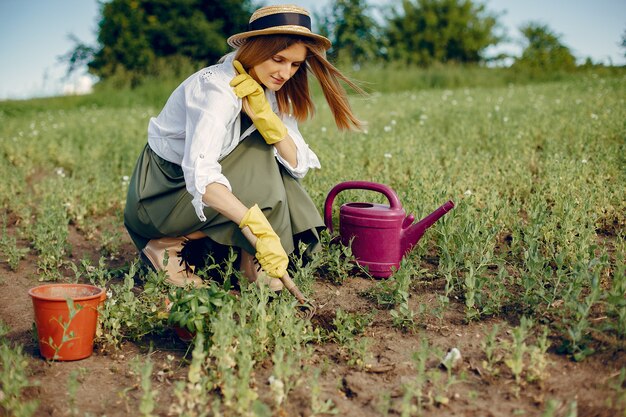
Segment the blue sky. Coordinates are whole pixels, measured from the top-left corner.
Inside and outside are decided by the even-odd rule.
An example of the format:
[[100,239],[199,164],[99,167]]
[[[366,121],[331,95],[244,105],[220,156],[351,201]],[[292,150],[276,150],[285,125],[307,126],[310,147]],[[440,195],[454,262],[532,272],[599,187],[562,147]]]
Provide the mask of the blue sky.
[[[58,62],[58,57],[69,51],[73,46],[68,34],[73,34],[86,44],[95,44],[99,9],[98,0],[0,0],[0,99],[53,95],[74,91],[89,81],[83,74],[75,74],[72,79],[64,79],[66,67]],[[578,59],[590,57],[596,62],[612,63],[618,65],[626,65],[623,48],[619,47],[622,34],[626,29],[626,0],[482,0],[490,11],[504,14],[499,18],[512,42],[501,46],[500,50],[519,54],[519,25],[533,20],[545,24],[562,37],[561,41],[570,48]],[[292,3],[300,5],[319,12],[330,0],[285,0],[281,1],[265,1],[266,4]],[[399,0],[369,0],[369,4],[384,6],[399,3]]]

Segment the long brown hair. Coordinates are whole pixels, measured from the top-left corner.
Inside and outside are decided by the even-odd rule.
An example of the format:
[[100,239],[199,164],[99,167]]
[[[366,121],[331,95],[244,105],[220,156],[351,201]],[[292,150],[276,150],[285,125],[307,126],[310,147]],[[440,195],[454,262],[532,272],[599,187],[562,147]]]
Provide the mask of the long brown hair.
[[361,129],[363,124],[353,113],[347,98],[347,94],[340,81],[344,82],[357,92],[361,94],[365,94],[362,89],[344,75],[326,59],[324,49],[312,39],[295,35],[266,35],[248,38],[244,44],[236,51],[235,58],[241,62],[243,66],[247,70],[269,59],[279,52],[296,43],[301,43],[307,48],[306,71],[299,69],[276,94],[279,110],[283,113],[292,113],[298,121],[303,121],[313,114],[315,110],[310,94],[308,82],[308,71],[312,72],[319,82],[327,102],[334,117],[337,126],[341,129]]

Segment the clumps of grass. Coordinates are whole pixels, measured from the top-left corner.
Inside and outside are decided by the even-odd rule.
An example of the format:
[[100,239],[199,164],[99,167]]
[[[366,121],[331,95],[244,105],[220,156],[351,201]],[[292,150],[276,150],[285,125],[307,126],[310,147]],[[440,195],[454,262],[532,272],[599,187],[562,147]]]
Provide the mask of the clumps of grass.
[[17,244],[17,239],[7,233],[6,224],[7,220],[5,214],[2,218],[2,234],[0,237],[0,251],[3,255],[5,260],[12,271],[17,271],[21,260],[25,257],[29,250],[28,248],[19,248]]
[[313,255],[313,261],[319,271],[321,277],[335,284],[339,285],[352,275],[356,273],[366,273],[364,269],[357,264],[350,246],[346,246],[340,243],[338,237],[330,234],[325,230],[320,233],[320,242],[322,249]]
[[601,301],[602,291],[600,285],[602,266],[606,264],[606,256],[604,261],[599,259],[580,265],[576,275],[570,279],[566,289],[563,293],[563,306],[558,314],[562,317],[559,327],[564,334],[564,338],[559,350],[564,353],[571,354],[574,360],[579,361],[594,353],[595,349],[592,346],[592,309]]
[[403,331],[407,332],[416,330],[419,324],[419,316],[424,312],[424,305],[419,305],[418,311],[414,311],[409,305],[410,289],[412,282],[412,278],[421,274],[424,270],[417,271],[414,263],[405,258],[401,260],[400,268],[389,278],[380,280],[377,284],[367,290],[362,292],[361,295],[375,302],[377,306],[390,310],[393,326]]
[[500,328],[496,324],[482,342],[483,351],[485,355],[482,365],[483,369],[492,376],[502,375],[506,369],[515,382],[515,394],[517,395],[522,387],[531,383],[541,384],[548,376],[547,368],[549,364],[547,353],[550,344],[548,340],[548,329],[544,327],[540,329],[536,329],[532,320],[522,316],[519,326],[513,327],[510,332],[511,337],[499,339],[498,334]]
[[49,280],[55,281],[62,277],[60,269],[64,264],[64,258],[69,252],[70,247],[67,241],[69,233],[68,227],[69,219],[67,212],[61,200],[56,196],[52,194],[48,194],[37,208],[37,221],[29,225],[29,229],[28,234],[32,243],[33,247],[39,256],[37,261],[38,271],[40,275],[40,281]]
[[71,417],[75,417],[79,415],[78,407],[76,403],[78,390],[82,382],[81,379],[87,372],[87,368],[81,367],[82,368],[75,369],[70,372],[67,383],[67,395],[68,411]]
[[351,313],[338,309],[333,320],[333,329],[329,334],[329,338],[339,344],[341,352],[349,365],[361,368],[366,364],[368,353],[368,347],[371,342],[367,337],[357,337],[363,335],[367,326],[371,324],[373,314],[365,314]]
[[361,295],[375,302],[380,308],[390,309],[398,305],[408,302],[411,283],[411,278],[415,275],[419,273],[415,271],[414,264],[403,257],[399,269],[392,274],[389,278],[381,280],[371,288],[361,293]]
[[230,295],[227,288],[222,288],[213,281],[210,281],[206,287],[194,288],[176,288],[168,294],[170,303],[169,311],[168,324],[180,327],[192,333],[209,331],[206,327],[211,317],[222,307],[228,303],[234,301],[234,297]]
[[107,298],[99,312],[99,321],[100,327],[97,333],[98,341],[104,345],[116,348],[125,340],[139,340],[148,334],[162,334],[166,328],[167,314],[165,308],[168,288],[164,283],[165,276],[161,273],[148,272],[146,276],[143,291],[139,292],[135,290],[135,279],[140,280],[144,277],[136,261],[129,266],[120,283],[113,283],[108,286]]
[[606,401],[608,407],[618,410],[622,410],[622,416],[626,416],[626,368],[621,368],[620,372],[611,375],[607,383],[610,390],[610,394]]
[[[194,416],[192,410],[212,408],[216,415],[238,415],[242,416],[277,415],[284,413],[284,407],[293,389],[302,383],[305,364],[313,353],[307,343],[314,341],[316,337],[309,322],[299,319],[295,313],[296,302],[290,294],[277,296],[269,293],[268,289],[251,284],[242,286],[238,301],[228,299],[211,314],[204,317],[204,324],[201,331],[196,327],[196,335],[189,374],[186,382],[177,384],[176,395],[179,401],[171,407],[173,412],[187,412]],[[271,398],[271,407],[260,400],[254,375],[255,364],[270,358],[273,365],[273,371],[268,381]],[[210,403],[211,393],[219,394],[218,399]]]
[[312,370],[313,374],[311,381],[309,385],[311,396],[311,417],[315,417],[325,415],[336,415],[340,413],[331,399],[327,399],[324,402],[321,398],[322,391],[319,383],[319,379],[321,371],[317,369]]
[[132,361],[131,366],[133,373],[139,376],[139,385],[141,389],[141,395],[139,407],[139,412],[142,417],[153,417],[155,416],[154,412],[156,407],[156,399],[158,394],[158,390],[152,388],[152,378],[153,366],[154,366],[149,353],[145,359],[141,360],[141,358],[137,357]]
[[[424,337],[420,343],[419,349],[413,353],[412,357],[415,370],[413,377],[402,385],[402,395],[400,407],[400,415],[405,416],[422,415],[425,409],[436,406],[447,405],[450,400],[450,396],[449,392],[451,387],[458,382],[457,376],[453,374],[453,368],[447,368],[445,373],[438,367],[428,367],[428,360],[438,358],[442,354],[435,346],[431,346]],[[440,363],[438,359],[436,363]]]
[[25,399],[25,391],[30,387],[37,385],[37,382],[30,382],[28,374],[28,361],[23,352],[22,345],[13,346],[6,337],[9,331],[8,326],[0,320],[0,378],[2,385],[0,388],[0,411],[4,414],[17,417],[30,417],[35,413],[38,407],[38,401]]

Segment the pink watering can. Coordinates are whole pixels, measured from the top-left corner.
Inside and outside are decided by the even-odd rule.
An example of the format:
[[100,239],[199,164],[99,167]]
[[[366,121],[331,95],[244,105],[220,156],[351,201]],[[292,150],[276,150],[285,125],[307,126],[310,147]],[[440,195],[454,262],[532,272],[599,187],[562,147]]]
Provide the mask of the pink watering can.
[[326,199],[324,211],[325,224],[331,233],[333,232],[332,215],[332,206],[335,198],[339,192],[349,189],[360,189],[376,191],[385,195],[391,205],[357,202],[352,202],[341,205],[339,221],[341,242],[345,245],[351,244],[352,252],[359,265],[367,267],[370,273],[376,277],[386,278],[392,275],[394,269],[398,269],[402,258],[421,238],[427,229],[454,207],[454,203],[450,200],[418,222],[413,224],[415,219],[412,214],[407,216],[395,192],[386,185],[364,181],[350,181],[340,183],[331,189]]

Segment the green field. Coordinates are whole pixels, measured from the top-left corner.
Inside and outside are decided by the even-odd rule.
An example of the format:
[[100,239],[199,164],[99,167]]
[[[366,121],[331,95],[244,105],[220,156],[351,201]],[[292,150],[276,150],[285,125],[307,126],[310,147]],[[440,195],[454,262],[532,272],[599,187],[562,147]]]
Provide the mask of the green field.
[[[605,385],[596,387],[603,395],[600,411],[626,413],[626,297],[626,74],[583,74],[557,81],[519,85],[502,84],[398,91],[351,97],[356,112],[368,125],[363,133],[338,133],[326,108],[320,102],[317,116],[300,128],[322,163],[322,170],[310,172],[303,182],[321,211],[328,191],[337,183],[351,179],[385,183],[396,190],[406,211],[421,218],[451,198],[457,207],[430,229],[404,262],[401,271],[389,281],[376,281],[350,268],[348,252],[327,243],[314,263],[291,272],[298,285],[314,300],[321,281],[340,291],[356,279],[368,287],[358,295],[387,332],[420,340],[406,356],[414,359],[415,378],[379,388],[382,393],[362,415],[445,415],[445,410],[461,410],[454,386],[467,385],[459,394],[469,405],[482,391],[452,369],[440,373],[430,363],[444,347],[430,340],[431,324],[481,330],[484,338],[474,357],[484,375],[503,383],[514,400],[509,411],[526,410],[526,415],[576,415],[576,399],[547,395],[538,405],[523,396],[527,388],[543,392],[543,384],[554,379],[550,362],[565,360],[583,363],[603,354],[613,358],[599,373]],[[145,143],[148,118],[157,114],[165,98],[161,90],[144,87],[139,100],[130,92],[103,92],[93,96],[0,103],[0,143],[1,271],[22,274],[33,287],[41,281],[88,281],[110,288],[102,316],[102,331],[98,344],[113,352],[130,342],[146,347],[149,340],[171,334],[166,318],[155,309],[170,292],[160,276],[140,268],[121,223],[126,191],[135,160]],[[373,335],[369,335],[363,310],[343,305],[326,323],[302,321],[292,314],[293,299],[288,293],[267,305],[267,293],[250,288],[208,314],[196,314],[194,320],[208,330],[186,357],[180,353],[182,377],[169,389],[177,395],[163,402],[153,391],[152,361],[138,367],[141,383],[132,415],[158,414],[172,404],[178,414],[195,416],[210,408],[212,415],[276,415],[280,412],[322,415],[333,411],[360,414],[332,397],[336,389],[326,376],[334,365],[356,372],[371,366]],[[0,406],[10,412],[27,406],[34,396],[8,376]],[[11,340],[10,329],[0,331],[3,370],[35,341]],[[373,192],[342,192],[336,206],[346,201],[385,201]],[[314,366],[317,351],[332,348],[341,352],[327,367]],[[69,244],[75,234],[92,249],[84,256]],[[2,292],[16,291],[10,278],[0,276]],[[270,387],[259,387],[252,381],[269,372]],[[28,365],[13,367],[35,382]],[[228,278],[232,273],[229,263],[218,266]],[[459,323],[449,323],[450,313],[457,312]],[[6,308],[0,319],[10,323]],[[172,297],[183,305],[181,293]]]

